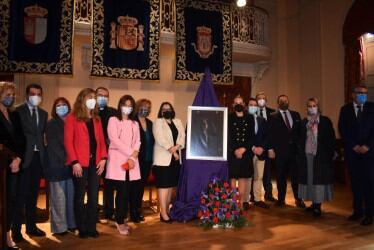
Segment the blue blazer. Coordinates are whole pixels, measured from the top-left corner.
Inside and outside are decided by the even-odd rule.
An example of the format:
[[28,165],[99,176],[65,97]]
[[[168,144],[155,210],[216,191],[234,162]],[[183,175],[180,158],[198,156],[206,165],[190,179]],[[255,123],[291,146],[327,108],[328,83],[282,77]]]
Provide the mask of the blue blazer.
[[374,103],[370,102],[366,102],[363,107],[363,113],[362,111],[361,121],[359,122],[356,116],[354,108],[353,103],[349,103],[343,106],[340,111],[339,121],[338,125],[340,134],[342,139],[344,143],[345,151],[346,156],[348,160],[348,165],[352,165],[352,157],[357,154],[353,150],[354,145],[367,145],[370,149],[366,156],[374,158]]

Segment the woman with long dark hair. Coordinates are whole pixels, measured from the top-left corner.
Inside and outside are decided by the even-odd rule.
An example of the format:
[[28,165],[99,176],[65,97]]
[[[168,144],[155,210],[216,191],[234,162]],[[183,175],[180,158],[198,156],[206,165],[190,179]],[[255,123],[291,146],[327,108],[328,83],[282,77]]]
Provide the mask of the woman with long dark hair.
[[137,215],[139,209],[137,206],[141,190],[141,178],[138,157],[140,145],[140,137],[139,126],[135,119],[134,108],[135,102],[132,96],[128,95],[123,95],[118,102],[118,109],[117,116],[109,118],[108,129],[109,144],[108,155],[108,163],[106,173],[106,178],[117,191],[115,199],[115,217],[117,229],[121,235],[130,235],[130,227],[126,224],[125,220],[130,206],[130,214],[132,221],[139,222]]

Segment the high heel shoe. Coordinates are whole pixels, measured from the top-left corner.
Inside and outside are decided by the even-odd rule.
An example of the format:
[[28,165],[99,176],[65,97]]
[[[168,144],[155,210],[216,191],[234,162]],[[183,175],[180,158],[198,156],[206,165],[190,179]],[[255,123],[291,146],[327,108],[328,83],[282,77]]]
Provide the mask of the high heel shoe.
[[167,224],[171,224],[172,222],[172,220],[170,218],[167,220],[164,219],[160,213],[160,222],[167,223]]

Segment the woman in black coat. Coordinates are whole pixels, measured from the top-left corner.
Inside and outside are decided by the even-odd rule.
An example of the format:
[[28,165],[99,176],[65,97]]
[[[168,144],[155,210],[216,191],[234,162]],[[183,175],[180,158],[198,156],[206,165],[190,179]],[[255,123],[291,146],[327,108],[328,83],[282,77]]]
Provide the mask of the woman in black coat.
[[25,141],[19,116],[17,112],[11,112],[11,109],[14,103],[15,97],[15,84],[8,82],[0,82],[0,143],[12,152],[11,156],[7,160],[7,165],[2,167],[6,167],[6,199],[7,205],[6,209],[7,215],[6,214],[7,221],[6,228],[8,249],[18,249],[17,247],[10,237],[10,229],[12,222],[13,214],[16,204],[16,196],[19,179],[20,164],[23,158],[25,147]]
[[314,216],[321,216],[321,204],[322,202],[331,200],[333,195],[333,183],[334,179],[333,162],[335,151],[335,134],[331,120],[327,117],[321,115],[317,98],[309,98],[307,102],[307,117],[302,120],[301,126],[299,146],[299,161],[300,165],[299,172],[299,181],[298,194],[300,199],[312,201],[312,205],[306,209],[308,211],[312,211]]
[[[244,107],[244,100],[240,95],[234,98],[233,104],[234,112],[229,115],[228,120],[228,165],[229,163],[228,172],[232,188],[238,188],[243,208],[245,210],[249,210],[249,195],[251,186],[250,185],[254,170],[253,167],[253,155],[252,148],[254,145],[254,118],[246,113]],[[238,181],[238,187],[236,184]]]

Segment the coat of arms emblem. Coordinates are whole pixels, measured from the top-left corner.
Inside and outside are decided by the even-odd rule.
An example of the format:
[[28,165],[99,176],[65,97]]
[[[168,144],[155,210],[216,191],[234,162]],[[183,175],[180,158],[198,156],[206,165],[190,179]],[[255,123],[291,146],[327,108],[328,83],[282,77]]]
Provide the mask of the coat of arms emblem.
[[119,48],[127,51],[136,49],[138,51],[144,51],[144,25],[138,25],[138,21],[135,17],[123,16],[119,16],[117,19],[118,23],[114,22],[111,22],[110,41],[110,45],[108,46],[112,49],[115,49]]
[[32,44],[38,44],[42,43],[46,39],[47,33],[47,18],[45,17],[48,13],[48,10],[36,4],[35,5],[29,6],[24,9],[24,12],[28,15],[24,17],[24,36],[26,40],[27,41]]
[[195,43],[191,43],[194,48],[195,52],[202,58],[206,59],[207,58],[214,53],[214,49],[218,47],[212,43],[212,29],[204,26],[199,26],[196,28],[197,36],[197,41],[195,45]]

